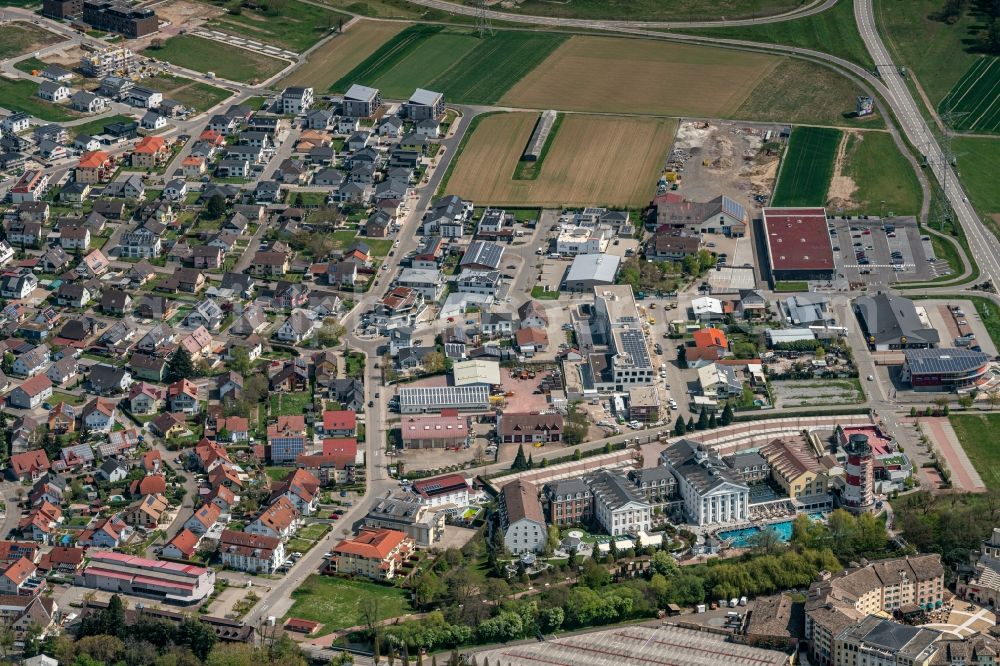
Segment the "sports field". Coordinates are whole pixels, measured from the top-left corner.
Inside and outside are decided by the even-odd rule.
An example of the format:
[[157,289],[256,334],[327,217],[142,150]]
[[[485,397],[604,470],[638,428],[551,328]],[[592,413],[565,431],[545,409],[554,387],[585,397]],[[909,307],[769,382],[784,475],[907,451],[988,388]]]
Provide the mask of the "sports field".
[[825,204],[834,168],[834,162],[842,134],[839,130],[828,128],[804,127],[795,127],[779,171],[777,184],[772,200],[773,206],[821,206]]
[[952,125],[957,131],[996,132],[1000,129],[1000,58],[992,57],[982,57],[975,61],[963,77],[941,102],[938,108],[941,113],[952,111],[965,114],[954,119]]
[[272,58],[256,52],[186,34],[168,39],[161,48],[144,50],[143,55],[201,72],[211,71],[221,78],[248,83],[255,83],[263,80],[282,70],[288,63],[283,60]]
[[407,27],[406,23],[360,20],[354,23],[342,33],[311,52],[304,63],[275,86],[279,88],[294,86],[310,86],[319,91],[328,89],[337,81],[370,56],[383,44],[394,37]]
[[482,119],[469,137],[443,190],[484,204],[554,207],[567,205],[641,206],[648,202],[676,131],[676,122],[670,119],[609,117],[591,115],[567,114],[552,141],[537,180],[512,180],[514,172],[537,119],[537,113],[498,113]]
[[532,108],[614,113],[619,112],[673,116],[681,115],[715,117],[732,115],[756,86],[777,66],[781,59],[770,56],[648,40],[582,36],[573,36],[509,91],[500,101],[504,105]]
[[332,85],[332,90],[343,91],[355,82],[380,88],[384,95],[391,98],[406,98],[418,87],[441,91],[450,101],[476,103],[495,103],[507,90],[528,73],[562,43],[565,37],[559,34],[512,31],[501,31],[482,39],[469,30],[453,28],[446,29],[439,25],[413,25],[397,34],[349,71]]

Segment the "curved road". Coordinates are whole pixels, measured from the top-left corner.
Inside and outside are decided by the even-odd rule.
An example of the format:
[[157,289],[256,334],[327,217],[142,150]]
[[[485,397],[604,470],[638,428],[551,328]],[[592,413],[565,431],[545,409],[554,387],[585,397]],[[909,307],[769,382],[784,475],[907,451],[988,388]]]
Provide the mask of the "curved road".
[[560,18],[489,10],[484,11],[477,7],[446,0],[408,0],[413,4],[461,15],[476,16],[483,14],[491,20],[511,22],[553,27],[566,27],[586,29],[633,28],[644,28],[677,29],[730,26],[746,26],[780,22],[804,17],[824,11],[836,4],[837,0],[814,0],[811,4],[784,13],[756,18],[710,21],[640,21]]

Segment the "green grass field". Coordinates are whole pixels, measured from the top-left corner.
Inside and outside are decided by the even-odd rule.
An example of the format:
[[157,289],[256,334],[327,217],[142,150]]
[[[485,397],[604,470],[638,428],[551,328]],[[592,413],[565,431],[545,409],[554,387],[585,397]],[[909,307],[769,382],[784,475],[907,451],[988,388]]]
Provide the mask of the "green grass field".
[[884,121],[878,113],[860,118],[854,117],[856,97],[864,93],[856,84],[823,65],[794,58],[785,58],[778,67],[755,88],[731,117],[737,119],[796,124],[809,124],[875,128],[884,128]]
[[922,192],[913,167],[900,152],[889,134],[884,132],[860,132],[849,135],[845,153],[844,175],[851,177],[857,187],[854,198],[858,205],[850,210],[862,213],[879,214],[882,208],[881,202],[885,200],[885,211],[901,215],[913,215],[919,212],[922,201]]
[[978,296],[965,297],[972,301],[981,320],[995,346],[1000,350],[1000,306],[998,306],[991,300],[987,298]]
[[165,98],[172,99],[200,111],[205,111],[231,96],[231,92],[221,88],[207,84],[165,74],[161,74],[157,76],[142,79],[142,85],[151,89],[163,92]]
[[873,62],[858,32],[851,2],[839,2],[833,7],[820,13],[795,20],[749,26],[690,29],[675,31],[681,33],[723,38],[747,40],[765,43],[787,45],[812,49],[838,56],[869,69],[873,69]]
[[67,128],[69,133],[74,137],[83,134],[88,134],[93,135],[103,133],[105,126],[117,122],[128,122],[135,119],[130,116],[120,114],[96,120],[87,123],[71,126]]
[[779,171],[777,186],[771,202],[775,206],[796,206],[803,205],[820,206],[825,204],[834,166],[834,160],[842,134],[840,130],[827,128],[805,127],[795,127]]
[[1000,448],[995,446],[996,440],[995,434],[1000,428],[1000,414],[951,414],[949,419],[968,457],[988,488],[996,487],[1000,482]]
[[380,88],[386,97],[407,98],[416,86],[442,92],[447,99],[458,102],[495,103],[510,88],[552,53],[565,39],[565,35],[514,31],[499,31],[495,35],[481,39],[469,30],[445,29],[440,26],[416,25],[408,28],[391,39],[332,86],[332,90],[345,91],[353,82]]
[[908,67],[926,93],[932,105],[937,105],[964,75],[978,57],[971,48],[974,32],[983,23],[966,10],[953,25],[933,18],[943,5],[942,0],[874,0],[875,14],[879,29],[895,61]]
[[941,114],[951,111],[964,114],[953,121],[951,126],[960,131],[987,132],[997,132],[1000,128],[1000,58],[992,57],[984,57],[977,60],[937,107]]
[[286,478],[294,471],[292,467],[286,467],[276,466],[274,467],[265,467],[264,470],[267,475],[272,481],[277,482],[283,481]]
[[225,14],[207,22],[206,27],[217,29],[298,52],[304,51],[350,19],[348,15],[294,0],[285,0],[280,4],[274,4],[265,12],[259,12],[243,7],[239,14]]
[[286,61],[273,58],[251,51],[230,46],[191,35],[181,35],[167,40],[161,49],[144,49],[143,54],[150,57],[201,72],[212,71],[219,77],[240,82],[253,83],[261,81],[280,71],[287,65]]
[[15,69],[29,74],[37,70],[44,70],[48,64],[34,57],[31,57],[17,62],[14,66]]
[[49,31],[29,23],[17,22],[0,26],[0,60],[11,58],[59,41],[60,37]]
[[281,393],[271,393],[270,398],[271,416],[292,415],[302,415],[312,403],[312,394],[309,390],[301,392]]
[[1000,139],[956,137],[953,142],[953,149],[958,156],[958,169],[971,201],[984,217],[1000,212],[1000,189],[996,184],[996,174],[1000,172]]
[[399,588],[384,586],[361,581],[313,574],[291,594],[294,603],[285,618],[294,617],[321,622],[323,626],[317,635],[324,635],[340,629],[357,626],[363,623],[361,602],[363,598],[373,598],[377,601],[379,620],[399,616],[411,611],[406,592]]
[[64,122],[80,116],[70,111],[65,107],[47,102],[35,96],[39,84],[28,80],[21,80],[13,81],[6,79],[0,79],[0,106],[15,111],[28,113],[42,120],[53,122]]

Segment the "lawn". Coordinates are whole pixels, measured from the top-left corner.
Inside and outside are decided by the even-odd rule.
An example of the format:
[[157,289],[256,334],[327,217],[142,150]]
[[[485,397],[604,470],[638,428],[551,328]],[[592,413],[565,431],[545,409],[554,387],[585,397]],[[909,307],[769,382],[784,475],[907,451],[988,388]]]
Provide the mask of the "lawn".
[[834,161],[842,133],[837,129],[810,127],[795,127],[793,131],[779,171],[777,183],[772,203],[775,206],[799,206],[803,205],[820,206],[825,204],[834,168]]
[[954,24],[932,18],[944,3],[940,0],[873,0],[878,26],[894,61],[907,66],[929,98],[932,105],[937,105],[958,82],[978,58],[974,51],[973,30],[983,22],[966,10]]
[[[522,153],[537,120],[535,113],[507,113],[488,116],[478,123],[457,159],[457,166],[449,175],[445,191],[471,200],[497,205],[556,207],[566,205],[641,206],[648,201],[676,131],[676,121],[660,118],[617,117],[575,114],[567,115],[553,139],[537,177],[532,180],[517,180],[513,178]],[[493,168],[485,170],[476,166],[489,163]]]
[[167,74],[161,74],[157,76],[142,79],[141,85],[148,88],[162,92],[165,98],[171,99],[196,109],[200,112],[205,111],[231,96],[232,92],[215,86],[178,77]]
[[391,249],[394,241],[391,239],[367,238],[362,241],[369,247],[371,255],[375,257],[385,257]]
[[361,599],[373,599],[377,601],[379,619],[393,618],[411,612],[406,591],[399,588],[383,586],[373,583],[314,574],[310,576],[291,595],[294,602],[286,617],[302,618],[324,623],[318,635],[324,635],[334,631],[363,624]]
[[34,57],[31,57],[20,61],[15,64],[14,68],[20,71],[30,74],[35,71],[40,71],[45,69],[48,65],[48,64]]
[[775,292],[808,292],[808,283],[804,281],[780,281],[775,283]]
[[58,391],[54,391],[49,401],[53,405],[63,402],[75,406],[84,404],[85,400],[79,396]]
[[978,296],[971,296],[967,297],[962,297],[973,301],[982,322],[995,346],[1000,350],[1000,308],[991,300],[987,298]]
[[35,25],[23,22],[9,23],[0,26],[0,61],[27,53],[57,42],[61,39],[58,35]]
[[259,41],[297,52],[303,52],[326,36],[335,31],[350,19],[348,15],[296,0],[282,0],[282,2],[270,4],[267,11],[256,11],[243,6],[238,14],[226,13],[211,20],[204,26],[235,34],[243,38]]
[[299,392],[291,392],[287,393],[281,392],[270,394],[270,404],[271,416],[292,415],[302,415],[312,406],[313,398],[311,391],[303,391]]
[[532,298],[542,300],[557,300],[561,293],[557,290],[552,290],[546,291],[542,285],[538,285],[532,288],[531,293]]
[[360,240],[370,245],[368,239],[358,239],[356,231],[349,229],[341,229],[327,234],[334,245],[334,249],[345,250],[356,241]]
[[68,107],[61,106],[44,101],[35,95],[39,84],[28,80],[21,80],[13,81],[6,79],[0,79],[0,106],[15,111],[28,113],[42,120],[53,122],[63,122],[79,117],[73,112],[69,111]]
[[279,482],[283,481],[286,478],[294,471],[292,467],[269,467],[271,466],[263,468],[267,475],[272,481]]
[[996,440],[995,434],[1000,428],[1000,414],[951,414],[949,419],[968,457],[988,488],[996,488],[1000,482],[1000,448],[995,446]]
[[858,32],[851,2],[838,2],[834,7],[814,15],[794,20],[748,26],[689,29],[675,31],[681,33],[793,46],[812,49],[838,56],[872,70],[874,64]]
[[919,212],[922,200],[922,191],[913,167],[896,146],[890,134],[883,132],[854,132],[848,134],[845,150],[845,161],[842,174],[852,179],[856,188],[852,201],[857,205],[847,207],[847,211],[871,214],[879,214],[882,208],[881,202],[885,200],[885,211],[901,215],[914,215]]
[[377,49],[404,29],[407,24],[401,23],[361,20],[354,23],[343,32],[310,53],[305,62],[294,70],[275,87],[280,88],[290,86],[312,86],[318,91],[327,90],[336,82],[374,53]]
[[143,55],[201,72],[212,71],[219,77],[235,81],[250,83],[259,82],[275,74],[287,65],[286,61],[266,56],[256,52],[231,46],[190,35],[181,35],[168,39],[160,49],[145,49]]
[[331,526],[323,523],[313,523],[305,526],[298,531],[297,536],[303,539],[318,541],[329,532]]

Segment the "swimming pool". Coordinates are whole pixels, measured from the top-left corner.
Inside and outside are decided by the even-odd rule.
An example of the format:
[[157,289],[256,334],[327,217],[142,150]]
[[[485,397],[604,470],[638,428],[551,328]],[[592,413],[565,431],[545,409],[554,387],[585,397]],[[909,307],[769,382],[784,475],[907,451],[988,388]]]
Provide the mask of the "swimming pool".
[[[730,541],[731,546],[737,548],[743,548],[748,546],[750,538],[753,534],[761,531],[762,527],[758,526],[752,526],[750,527],[717,532],[717,536],[720,541]],[[793,530],[793,519],[770,524],[763,527],[772,529],[776,532],[779,538],[783,542],[787,542],[791,539]],[[808,514],[810,519],[817,521],[824,520],[826,516],[823,512]]]

